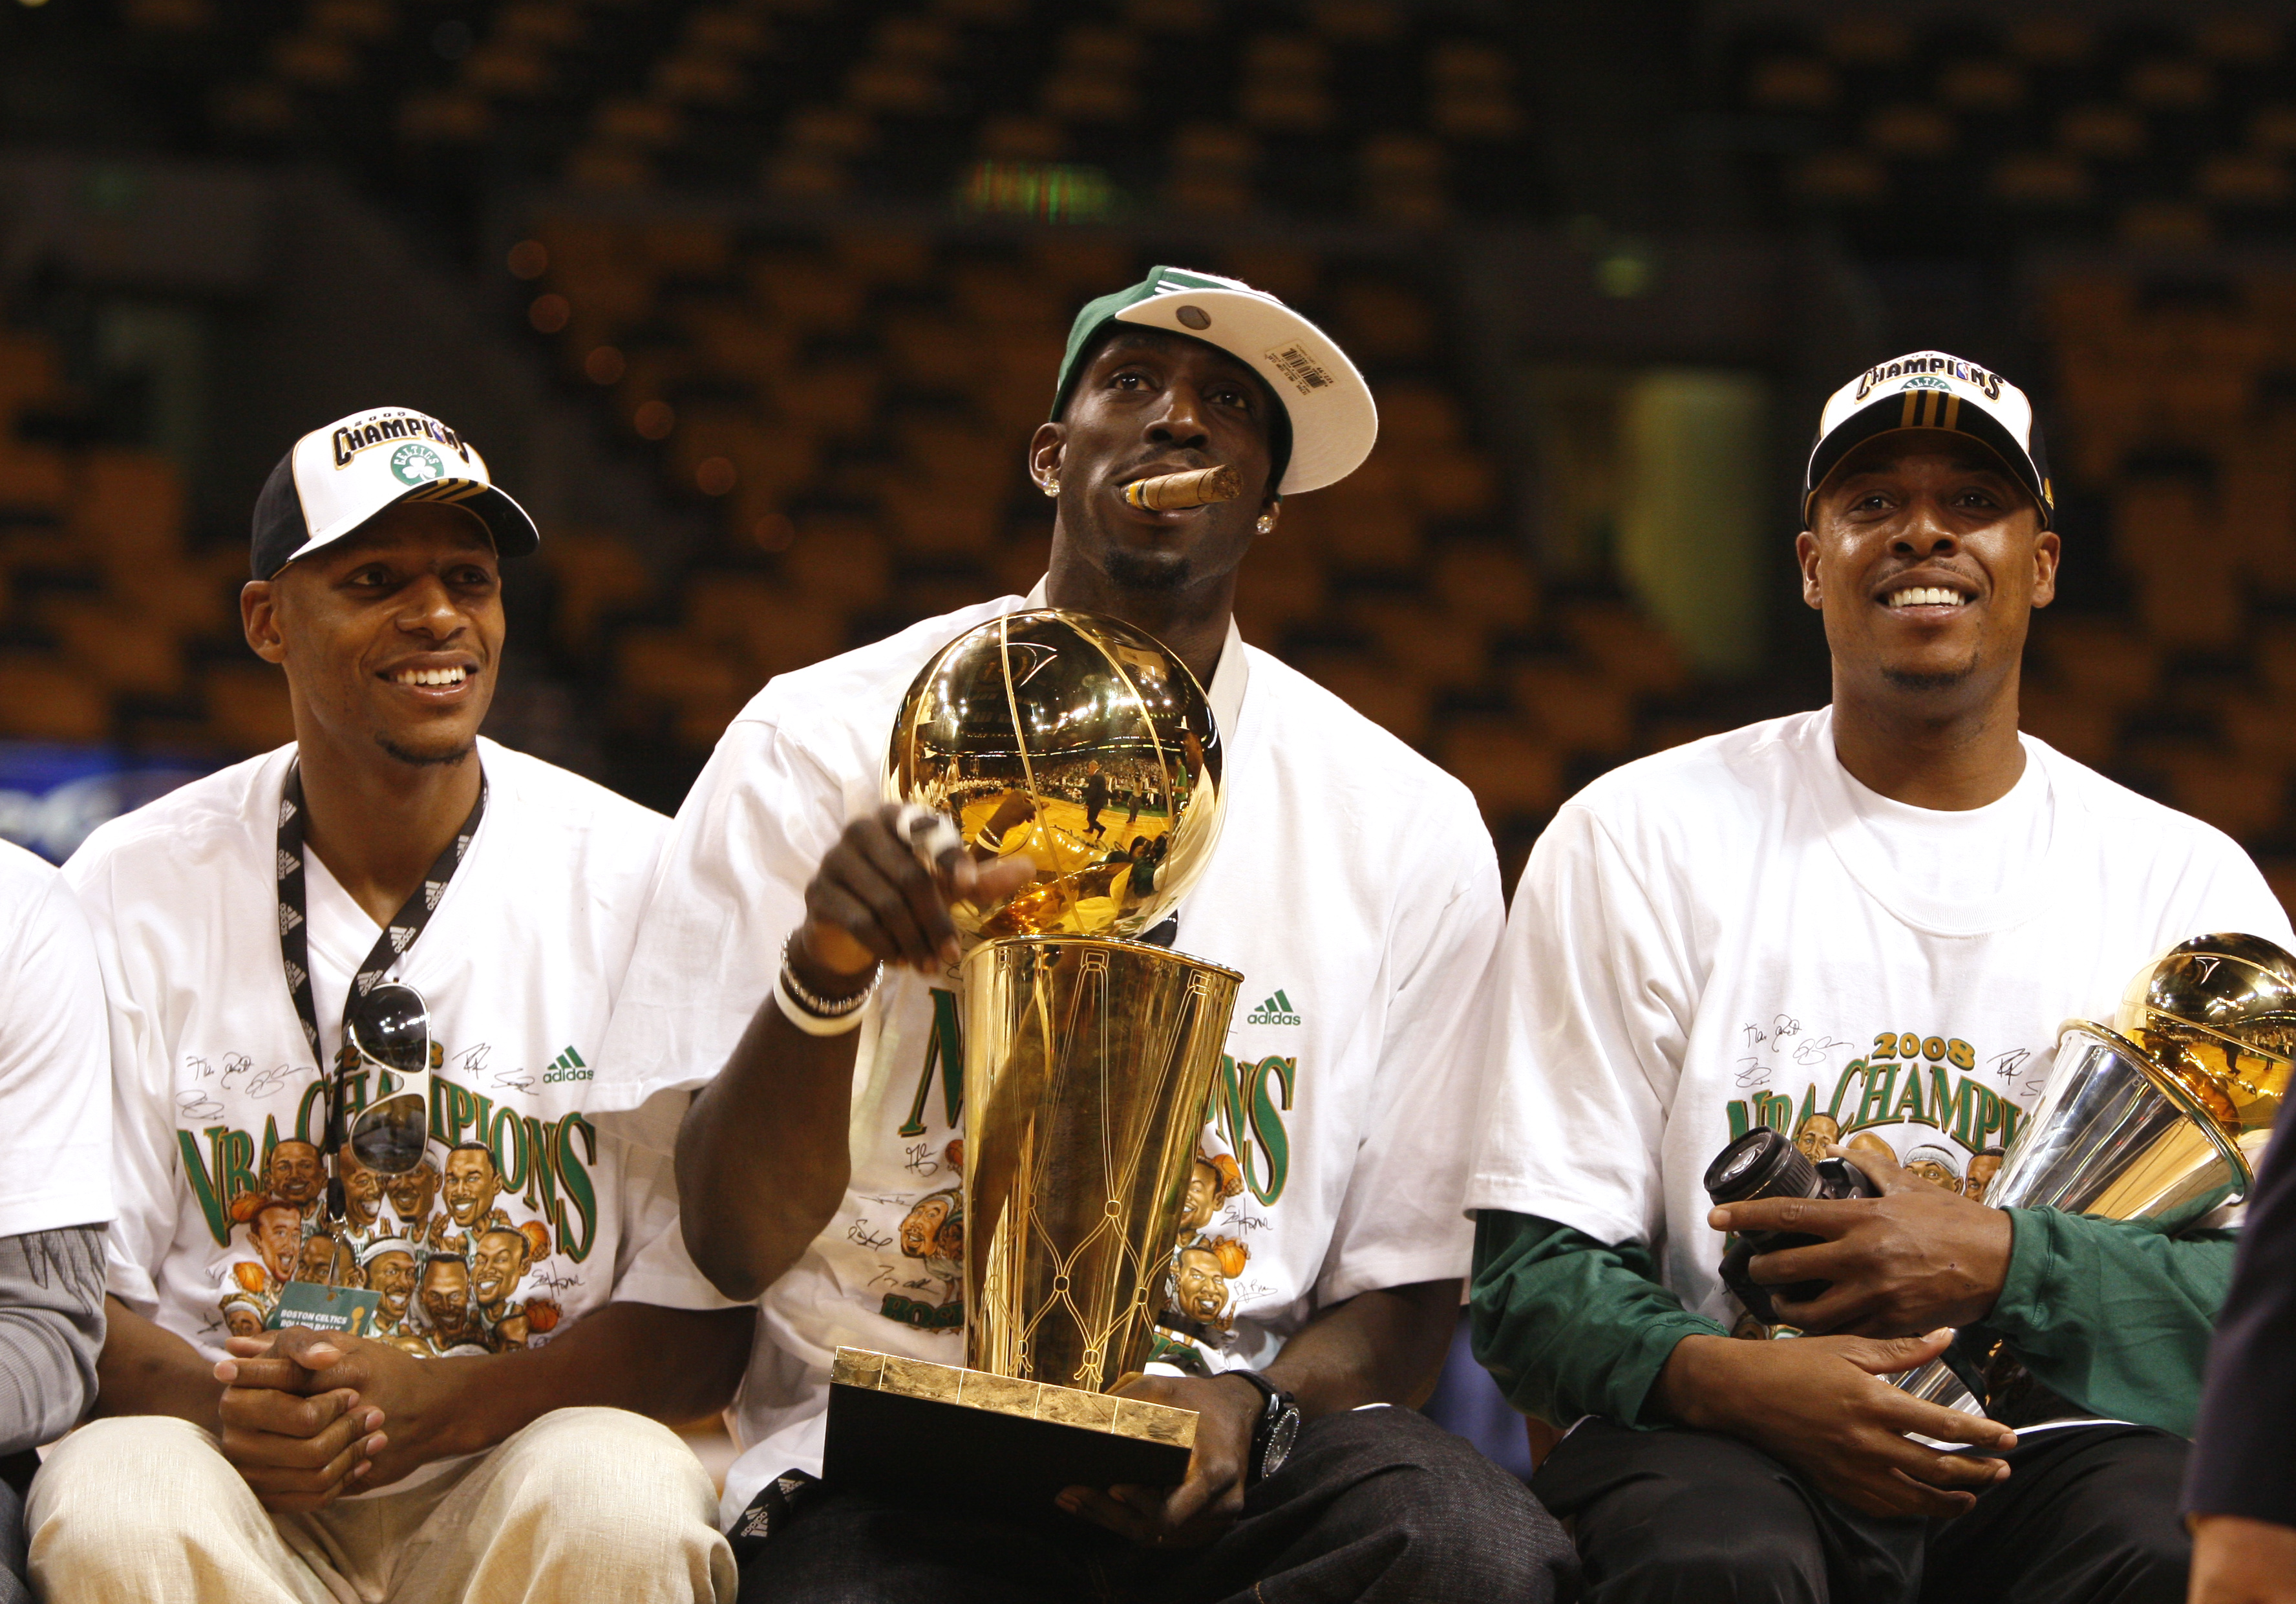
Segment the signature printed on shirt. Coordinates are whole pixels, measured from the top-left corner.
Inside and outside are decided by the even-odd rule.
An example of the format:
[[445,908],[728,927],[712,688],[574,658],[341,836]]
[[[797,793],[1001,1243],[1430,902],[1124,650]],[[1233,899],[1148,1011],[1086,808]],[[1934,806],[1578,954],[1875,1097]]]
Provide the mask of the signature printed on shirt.
[[895,1237],[872,1230],[867,1220],[857,1218],[849,1223],[845,1233],[849,1240],[871,1251],[880,1251],[894,1243]]
[[933,1146],[929,1140],[904,1147],[903,1151],[906,1156],[903,1168],[921,1178],[930,1178],[939,1173],[943,1167],[939,1159],[933,1156]]
[[226,1111],[225,1106],[209,1096],[204,1089],[191,1087],[176,1093],[176,1105],[179,1116],[188,1120],[201,1120],[220,1118]]
[[535,1082],[532,1072],[524,1066],[499,1069],[490,1068],[491,1043],[480,1042],[456,1054],[454,1062],[465,1075],[473,1080],[483,1078],[496,1090],[532,1090]]
[[[283,1088],[291,1073],[289,1066],[281,1065],[258,1072],[255,1071],[253,1061],[245,1053],[232,1053],[226,1057],[221,1076],[225,1088],[244,1097],[258,1098],[269,1096]],[[234,1087],[234,1079],[244,1076]]]
[[1828,1062],[1827,1055],[1851,1043],[1826,1037],[1806,1037],[1795,1048],[1793,1057],[1796,1065],[1807,1068],[1816,1066]]
[[[2013,1079],[2032,1056],[2030,1049],[2021,1047],[2008,1050],[1988,1060],[1988,1067],[2005,1083]],[[2028,1096],[2038,1095],[2042,1086],[2042,1077],[2035,1076],[2028,1080],[2021,1090]]]

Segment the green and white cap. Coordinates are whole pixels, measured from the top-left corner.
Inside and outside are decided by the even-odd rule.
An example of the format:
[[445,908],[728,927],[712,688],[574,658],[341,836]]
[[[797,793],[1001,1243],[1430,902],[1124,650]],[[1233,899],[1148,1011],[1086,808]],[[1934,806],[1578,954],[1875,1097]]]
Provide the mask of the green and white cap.
[[1278,403],[1284,439],[1272,440],[1281,468],[1278,494],[1294,494],[1325,487],[1349,475],[1369,456],[1377,437],[1377,411],[1369,388],[1354,365],[1326,333],[1276,298],[1232,278],[1159,265],[1138,284],[1089,301],[1071,325],[1051,415],[1057,421],[1078,375],[1081,358],[1111,322],[1165,330],[1203,341],[1233,355],[1262,377]]

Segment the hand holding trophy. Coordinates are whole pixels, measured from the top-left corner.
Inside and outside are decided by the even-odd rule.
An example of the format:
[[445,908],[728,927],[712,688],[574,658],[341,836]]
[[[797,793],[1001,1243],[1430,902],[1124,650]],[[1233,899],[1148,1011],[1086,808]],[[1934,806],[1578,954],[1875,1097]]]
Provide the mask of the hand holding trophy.
[[[835,1357],[824,1475],[830,1483],[949,1497],[947,1477],[925,1485],[903,1445],[929,1435],[995,1472],[970,1479],[967,1498],[1015,1509],[1045,1508],[1063,1487],[1176,1484],[1185,1474],[1196,1419],[1191,1411],[1111,1394],[1144,1364],[1162,1296],[1191,1157],[1241,976],[1136,938],[1154,932],[1210,860],[1221,816],[1221,746],[1204,694],[1183,663],[1151,637],[1114,620],[1046,610],[1009,614],[972,629],[935,655],[911,686],[893,729],[885,784],[890,800],[938,815],[973,866],[972,884],[999,891],[1021,877],[996,868],[1026,858],[1031,871],[1008,897],[955,901],[947,913],[961,958],[965,1141],[962,1211],[966,1368],[845,1347]],[[917,919],[920,951],[946,955],[948,943]],[[904,815],[908,837],[934,853],[933,830]]]

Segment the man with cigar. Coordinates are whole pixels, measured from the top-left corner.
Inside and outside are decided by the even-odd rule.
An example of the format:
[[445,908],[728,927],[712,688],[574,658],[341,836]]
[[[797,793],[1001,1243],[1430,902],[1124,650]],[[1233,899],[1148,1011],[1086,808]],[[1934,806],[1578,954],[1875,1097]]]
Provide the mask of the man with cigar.
[[[2204,932],[2247,932],[2286,944],[2290,925],[2252,863],[2219,832],[2123,789],[2018,732],[2019,670],[2031,610],[2052,600],[2061,550],[2040,440],[2024,395],[1996,374],[1940,352],[1882,363],[1829,399],[1808,467],[1799,554],[1806,603],[1821,613],[1833,666],[1831,706],[1703,740],[1613,770],[1566,804],[1536,845],[1513,902],[1501,967],[1507,1004],[1468,1198],[1478,1217],[1475,1349],[1520,1408],[1570,1431],[1539,1467],[1533,1490],[1574,1526],[1593,1599],[2181,1600],[2189,1552],[2176,1505],[2204,1351],[2230,1270],[2229,1236],[1980,1205],[1951,1183],[2017,1132],[2049,1082],[2062,1020],[2109,1016],[2128,980],[2161,950]],[[1718,1152],[1756,1124],[1786,1134],[1824,1121],[1883,1197],[1833,1202],[1774,1198],[1713,1209],[1702,1181]],[[2038,1384],[2016,1427],[1920,1402],[1887,1379],[1941,1354],[1954,1328],[2005,1345]],[[1822,1240],[1751,1260],[1756,1283],[1824,1287],[1807,1303],[1774,1294],[1793,1341],[1732,1339],[1741,1310],[1717,1277],[1727,1232],[1780,1228]]]
[[[734,1578],[707,1474],[664,1421],[691,1420],[730,1399],[754,1317],[723,1305],[682,1254],[668,1164],[587,1085],[542,1084],[541,1069],[572,1046],[595,1056],[668,822],[580,778],[479,737],[504,644],[501,562],[536,548],[537,529],[457,433],[419,412],[380,407],[304,436],[275,469],[258,504],[242,619],[251,648],[283,670],[297,739],[99,827],[65,868],[93,928],[110,1008],[119,1221],[108,1240],[109,1320],[96,1419],[49,1453],[29,1502],[35,1578],[49,1604],[130,1599],[226,1604],[593,1596],[671,1603],[729,1596]],[[463,1260],[416,1236],[443,1158],[460,1242],[513,1210],[540,1243],[564,1317],[549,1337],[491,1353]],[[431,1114],[412,1194],[390,1177],[398,1224],[359,1265],[344,1238],[349,1185],[322,1172],[332,1125],[418,1086]],[[421,1014],[412,1050],[391,1065],[342,1050],[355,1009],[411,988]],[[248,1256],[267,1332],[222,1307]],[[364,1308],[375,1336],[308,1328],[318,1316]],[[348,1293],[284,1279],[298,1262]],[[680,1106],[630,1113],[675,1127]]]
[[[1488,963],[1502,919],[1492,850],[1466,790],[1296,672],[1242,642],[1230,616],[1239,568],[1288,495],[1336,482],[1368,454],[1377,424],[1368,388],[1324,334],[1275,299],[1228,280],[1164,267],[1079,312],[1029,467],[1056,508],[1048,574],[1035,594],[970,607],[769,684],[730,728],[682,810],[599,1073],[636,1078],[622,1098],[706,1081],[680,1135],[678,1175],[689,1246],[721,1290],[762,1306],[726,1497],[749,1600],[1139,1598],[1546,1598],[1570,1563],[1567,1545],[1516,1482],[1408,1410],[1440,1366],[1467,1254],[1453,1224]],[[1152,1375],[1131,1390],[1200,1413],[1193,1464],[1178,1488],[1077,1487],[1017,1520],[889,1504],[852,1490],[808,1485],[820,1463],[830,1362],[840,1344],[963,1363],[961,1320],[918,1317],[898,1227],[917,1198],[953,1185],[964,1123],[950,900],[1003,898],[1028,876],[1022,863],[980,868],[958,850],[922,865],[878,795],[894,715],[915,672],[952,638],[1006,612],[1045,605],[1121,618],[1163,641],[1205,686],[1226,751],[1226,818],[1215,856],[1160,941],[1242,971],[1255,997],[1283,987],[1296,1018],[1233,1027],[1218,1101],[1244,1115],[1226,1145],[1250,1154],[1248,1196],[1223,1201],[1217,1229],[1250,1240],[1251,1276],[1234,1287],[1227,1326],[1173,1336],[1206,1375]],[[1126,486],[1185,470],[1230,469],[1240,496],[1168,511],[1129,504]],[[920,1481],[998,1475],[920,1440]],[[1306,1419],[1288,1460],[1280,1452],[1295,1411]]]

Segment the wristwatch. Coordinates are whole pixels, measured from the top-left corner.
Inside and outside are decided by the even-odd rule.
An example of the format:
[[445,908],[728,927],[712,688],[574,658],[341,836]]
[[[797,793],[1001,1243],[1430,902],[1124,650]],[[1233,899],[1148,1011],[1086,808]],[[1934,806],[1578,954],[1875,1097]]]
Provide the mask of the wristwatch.
[[1255,1370],[1233,1369],[1219,1373],[1245,1380],[1262,1393],[1265,1402],[1251,1439],[1246,1485],[1253,1485],[1279,1471],[1292,1450],[1301,1425],[1301,1415],[1293,1395]]

